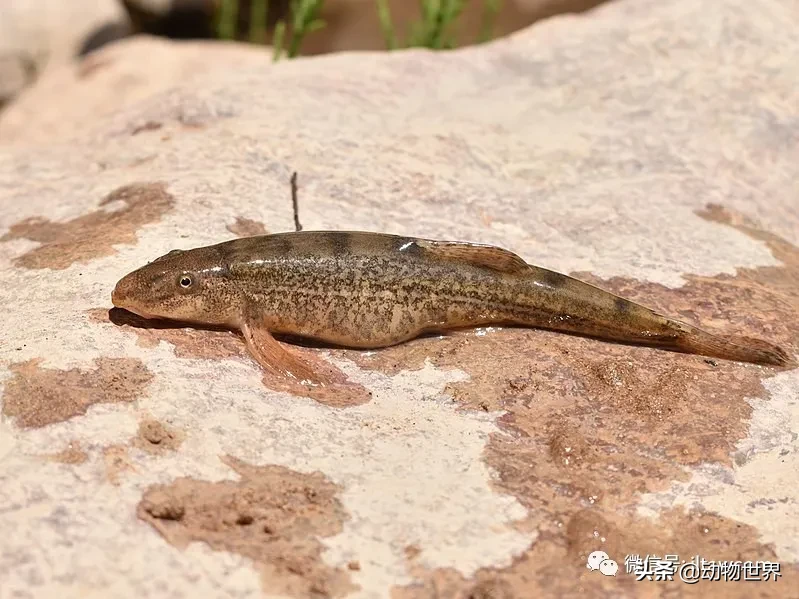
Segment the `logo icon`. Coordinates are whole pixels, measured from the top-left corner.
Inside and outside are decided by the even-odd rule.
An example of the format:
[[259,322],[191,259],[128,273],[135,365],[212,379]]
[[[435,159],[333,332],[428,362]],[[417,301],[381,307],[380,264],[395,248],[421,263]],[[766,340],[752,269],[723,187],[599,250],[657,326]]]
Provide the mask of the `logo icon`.
[[618,570],[618,565],[615,561],[610,559],[606,559],[601,562],[599,568],[601,573],[606,576],[615,576]]
[[593,551],[588,557],[586,567],[592,571],[599,570],[604,576],[615,576],[618,570],[618,564],[608,556],[608,554],[602,551]]
[[587,563],[587,568],[590,570],[597,570],[603,560],[610,560],[608,554],[602,551],[594,551],[588,556]]

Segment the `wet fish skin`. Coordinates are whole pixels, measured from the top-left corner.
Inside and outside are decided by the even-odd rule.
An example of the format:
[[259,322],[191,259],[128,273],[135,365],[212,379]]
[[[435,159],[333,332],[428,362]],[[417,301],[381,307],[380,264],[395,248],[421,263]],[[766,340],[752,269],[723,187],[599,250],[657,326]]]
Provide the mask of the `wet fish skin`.
[[[492,246],[463,242],[448,242],[368,232],[302,231],[241,238],[189,250],[174,250],[120,279],[111,295],[113,304],[147,318],[165,318],[207,325],[220,325],[241,330],[254,357],[265,367],[293,376],[303,369],[286,349],[272,338],[272,334],[291,334],[345,347],[378,348],[401,343],[427,332],[488,325],[514,325],[548,329],[603,339],[725,359],[780,366],[794,363],[784,349],[762,340],[729,341],[566,275],[531,265],[512,252]],[[300,375],[314,377],[307,370]]]

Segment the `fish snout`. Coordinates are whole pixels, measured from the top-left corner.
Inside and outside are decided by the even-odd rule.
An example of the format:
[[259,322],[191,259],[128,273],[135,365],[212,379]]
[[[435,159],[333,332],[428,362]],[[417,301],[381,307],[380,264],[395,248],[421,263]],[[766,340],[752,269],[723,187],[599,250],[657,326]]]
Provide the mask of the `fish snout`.
[[130,301],[134,294],[133,292],[136,286],[135,273],[130,273],[118,281],[112,292],[111,297],[112,303],[115,307],[127,309],[130,305]]

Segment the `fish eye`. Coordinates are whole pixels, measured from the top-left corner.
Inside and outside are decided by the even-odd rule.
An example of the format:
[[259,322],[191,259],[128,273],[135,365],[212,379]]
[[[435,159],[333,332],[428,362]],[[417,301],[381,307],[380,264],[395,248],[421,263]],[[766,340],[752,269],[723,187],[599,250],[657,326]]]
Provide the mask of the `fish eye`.
[[193,282],[191,277],[185,274],[180,277],[179,282],[180,286],[185,289],[189,288],[192,284]]

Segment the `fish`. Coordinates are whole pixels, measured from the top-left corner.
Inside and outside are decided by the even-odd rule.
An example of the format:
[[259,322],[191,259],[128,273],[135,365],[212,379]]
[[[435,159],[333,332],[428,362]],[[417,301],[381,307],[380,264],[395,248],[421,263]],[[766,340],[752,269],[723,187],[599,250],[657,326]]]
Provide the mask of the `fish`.
[[522,326],[720,359],[774,366],[794,365],[792,357],[778,345],[748,337],[728,338],[715,335],[570,276],[529,264],[512,251],[491,245],[459,241],[443,241],[372,232],[304,230],[238,238],[188,250],[175,249],[120,278],[112,292],[112,304],[144,318],[166,319],[204,326],[218,326],[240,331],[251,355],[265,370],[311,384],[324,384],[307,362],[274,337],[291,336],[339,347],[375,350],[403,343],[422,335],[483,326]]

